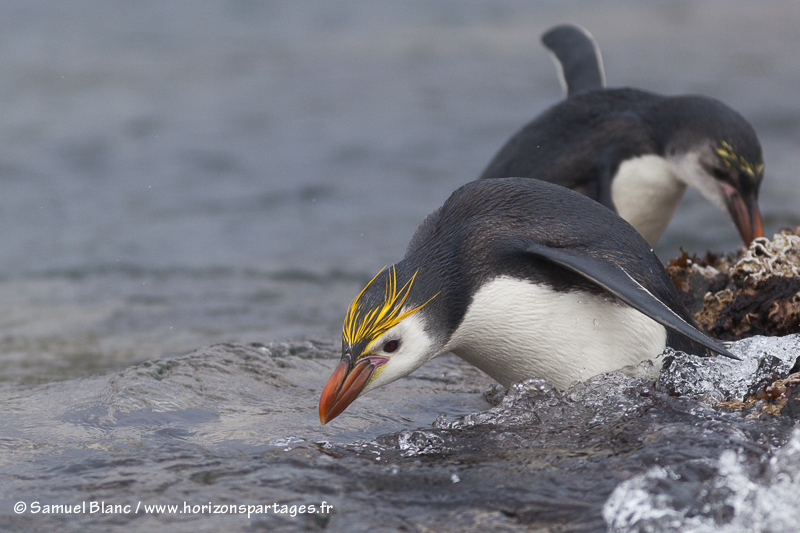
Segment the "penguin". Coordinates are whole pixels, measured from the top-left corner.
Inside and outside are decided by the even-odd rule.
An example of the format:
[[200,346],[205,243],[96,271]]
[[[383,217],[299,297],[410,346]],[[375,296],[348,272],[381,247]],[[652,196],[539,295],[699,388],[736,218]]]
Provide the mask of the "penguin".
[[764,169],[761,145],[754,129],[741,115],[719,100],[699,95],[665,96],[633,88],[607,89],[599,48],[587,30],[571,25],[553,27],[541,39],[553,54],[566,90],[566,98],[544,112],[525,126],[502,147],[479,178],[533,177],[575,190],[615,211],[637,229],[651,246],[655,245],[665,230],[687,187],[693,187],[718,208],[729,213],[746,246],[765,233],[757,200]]
[[539,180],[523,178],[500,178],[470,182],[455,191],[443,205],[424,220],[413,236],[403,259],[378,273],[354,299],[346,313],[343,326],[341,360],[321,393],[319,412],[322,425],[332,420],[360,395],[401,378],[442,353],[452,352],[506,386],[529,377],[544,377],[559,388],[660,355],[666,347],[703,355],[708,351],[737,358],[698,331],[694,320],[680,302],[676,288],[658,259],[642,236],[618,215],[577,192]]

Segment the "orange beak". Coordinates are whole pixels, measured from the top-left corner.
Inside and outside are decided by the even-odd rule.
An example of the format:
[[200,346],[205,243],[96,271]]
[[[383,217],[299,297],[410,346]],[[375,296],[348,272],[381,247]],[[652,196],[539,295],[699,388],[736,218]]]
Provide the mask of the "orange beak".
[[360,394],[377,368],[389,360],[385,357],[364,357],[358,360],[351,370],[350,366],[351,356],[347,353],[339,363],[322,391],[319,406],[320,421],[324,425],[342,413]]
[[757,201],[755,199],[748,204],[737,190],[731,186],[725,183],[720,183],[726,197],[730,214],[746,246],[749,246],[754,239],[764,236],[763,225],[762,219]]

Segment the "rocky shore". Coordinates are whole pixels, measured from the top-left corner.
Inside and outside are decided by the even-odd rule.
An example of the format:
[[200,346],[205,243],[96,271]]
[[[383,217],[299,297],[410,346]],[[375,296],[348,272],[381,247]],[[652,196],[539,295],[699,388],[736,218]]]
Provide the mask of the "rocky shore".
[[668,262],[667,271],[682,294],[684,303],[692,312],[700,328],[712,337],[723,340],[737,340],[756,335],[782,336],[800,332],[800,225],[796,228],[782,230],[771,239],[763,238],[755,239],[748,249],[732,254],[720,255],[709,252],[702,258],[684,252],[681,257]]

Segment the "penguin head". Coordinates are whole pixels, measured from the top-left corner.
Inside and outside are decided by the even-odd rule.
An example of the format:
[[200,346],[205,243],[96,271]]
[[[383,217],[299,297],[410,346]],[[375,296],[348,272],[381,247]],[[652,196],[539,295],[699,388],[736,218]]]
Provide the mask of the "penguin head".
[[719,140],[713,150],[717,157],[709,166],[710,171],[723,193],[725,204],[741,235],[746,245],[749,246],[753,239],[764,236],[762,220],[758,204],[758,194],[761,182],[763,178],[764,164],[760,152],[749,159],[742,155],[742,151],[736,150],[728,140]]
[[666,134],[664,139],[665,151],[681,169],[681,178],[720,209],[729,213],[746,245],[750,244],[754,238],[763,237],[763,225],[758,203],[758,196],[764,170],[762,149],[754,129],[741,115],[720,101],[702,96],[685,96],[666,99],[664,106],[659,115],[670,123],[670,127],[663,130]]
[[346,314],[343,327],[341,360],[323,390],[319,406],[320,422],[324,424],[336,417],[361,394],[390,383],[412,372],[439,354],[446,342],[441,335],[435,335],[432,331],[428,305],[439,294],[425,295],[424,284],[418,283],[417,270],[409,273],[402,262],[378,273],[352,302]]

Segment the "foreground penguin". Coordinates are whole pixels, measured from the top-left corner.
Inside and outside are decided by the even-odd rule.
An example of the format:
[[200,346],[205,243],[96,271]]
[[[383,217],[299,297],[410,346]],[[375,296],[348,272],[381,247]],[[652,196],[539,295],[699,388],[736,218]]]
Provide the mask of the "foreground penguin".
[[380,272],[353,301],[344,320],[341,361],[322,392],[319,409],[323,425],[337,416],[360,394],[395,381],[442,353],[453,352],[506,386],[530,376],[544,377],[560,387],[657,356],[666,346],[701,354],[707,349],[734,357],[698,331],[691,317],[679,302],[676,289],[657,257],[639,234],[616,214],[578,193],[539,180],[508,178],[472,182],[455,191],[442,207],[427,217],[414,234],[403,260]]
[[541,38],[557,59],[567,91],[567,99],[549,109],[518,132],[500,149],[480,178],[533,177],[573,189],[616,211],[639,231],[652,246],[659,240],[685,191],[690,186],[723,211],[728,211],[746,245],[764,233],[757,199],[764,168],[761,146],[753,128],[740,114],[716,99],[702,96],[667,97],[636,89],[606,89],[599,50],[588,32],[575,26],[565,25],[550,30]]

